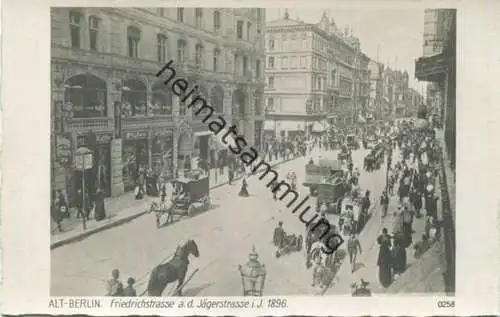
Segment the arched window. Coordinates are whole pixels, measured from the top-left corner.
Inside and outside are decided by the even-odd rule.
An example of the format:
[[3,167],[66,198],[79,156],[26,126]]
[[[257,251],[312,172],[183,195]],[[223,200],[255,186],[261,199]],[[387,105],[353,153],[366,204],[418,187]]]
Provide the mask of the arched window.
[[154,115],[172,115],[173,109],[173,96],[171,90],[166,86],[165,86],[163,82],[159,82],[153,86],[153,89],[151,111]]
[[69,13],[69,19],[70,17],[69,25],[70,29],[71,45],[74,48],[81,48],[81,20],[82,16],[81,12],[80,12],[76,10],[71,10]]
[[78,75],[71,78],[66,81],[64,86],[65,88],[65,102],[73,111],[73,116],[78,118],[99,117],[107,116],[107,86],[105,81],[93,75],[86,74],[84,75]]
[[158,34],[157,37],[157,56],[159,63],[163,63],[166,61],[167,43],[167,37],[163,34]]
[[94,16],[90,16],[89,19],[89,35],[90,49],[96,51],[98,50],[99,30],[100,19],[98,17]]
[[147,112],[147,90],[146,85],[142,82],[138,80],[134,79],[130,79],[125,81],[123,87],[122,99],[124,115],[126,116],[145,115]]
[[128,56],[132,58],[138,58],[139,54],[138,55],[139,51],[138,50],[141,37],[141,33],[139,29],[135,27],[131,26],[127,28],[128,49]]
[[210,101],[211,99],[211,104],[214,108],[216,113],[220,113],[220,114],[224,113],[224,104],[223,106],[224,100],[224,92],[221,86],[215,86],[212,90],[211,92],[211,96]]

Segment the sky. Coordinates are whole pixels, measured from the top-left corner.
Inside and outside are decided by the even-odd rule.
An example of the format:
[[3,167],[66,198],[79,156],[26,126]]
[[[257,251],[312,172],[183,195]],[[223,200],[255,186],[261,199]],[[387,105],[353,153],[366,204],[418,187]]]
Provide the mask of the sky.
[[[419,83],[414,77],[414,60],[422,55],[424,20],[424,9],[353,9],[326,8],[287,8],[290,19],[299,19],[307,23],[318,23],[325,10],[328,17],[333,18],[338,28],[342,30],[347,27],[352,28],[353,35],[359,38],[362,51],[372,59],[377,60],[378,51],[378,61],[393,68],[409,71],[410,86],[425,94],[424,83]],[[266,20],[271,21],[284,17],[285,9],[266,8]]]

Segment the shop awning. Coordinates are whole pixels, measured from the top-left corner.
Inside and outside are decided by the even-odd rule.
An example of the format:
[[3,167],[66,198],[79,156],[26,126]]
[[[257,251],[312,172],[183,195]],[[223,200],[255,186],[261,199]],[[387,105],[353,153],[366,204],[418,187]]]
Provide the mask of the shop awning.
[[275,130],[275,122],[270,120],[266,120],[264,123],[264,130]]
[[319,122],[314,122],[314,123],[312,127],[312,132],[317,133],[323,133],[326,129],[325,125]]
[[305,128],[305,122],[303,121],[276,121],[276,126],[278,130],[285,131],[303,131]]

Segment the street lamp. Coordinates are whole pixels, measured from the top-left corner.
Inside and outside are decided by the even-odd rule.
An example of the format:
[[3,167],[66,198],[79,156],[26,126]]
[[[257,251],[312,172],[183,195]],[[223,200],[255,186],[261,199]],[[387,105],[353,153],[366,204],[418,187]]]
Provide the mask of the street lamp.
[[262,296],[266,275],[265,265],[261,264],[258,260],[258,255],[255,250],[255,245],[254,245],[249,255],[249,259],[247,263],[243,266],[239,264],[239,270],[241,275],[243,288],[243,296]]

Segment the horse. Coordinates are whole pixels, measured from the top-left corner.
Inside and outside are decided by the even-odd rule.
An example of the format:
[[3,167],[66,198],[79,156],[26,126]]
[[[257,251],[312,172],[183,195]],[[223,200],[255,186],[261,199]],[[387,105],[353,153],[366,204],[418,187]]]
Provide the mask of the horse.
[[191,254],[198,258],[199,254],[198,246],[194,240],[188,240],[188,241],[178,246],[172,259],[165,263],[156,266],[151,273],[147,288],[148,296],[161,296],[164,290],[168,284],[178,280],[178,282],[176,294],[182,297],[182,291],[181,286],[183,285],[189,262],[189,255]]
[[148,213],[155,212],[156,220],[156,225],[158,229],[161,225],[160,220],[162,215],[166,213],[167,213],[167,219],[165,223],[168,223],[173,220],[173,216],[171,212],[175,204],[172,199],[168,199],[164,202],[152,202],[149,209]]

